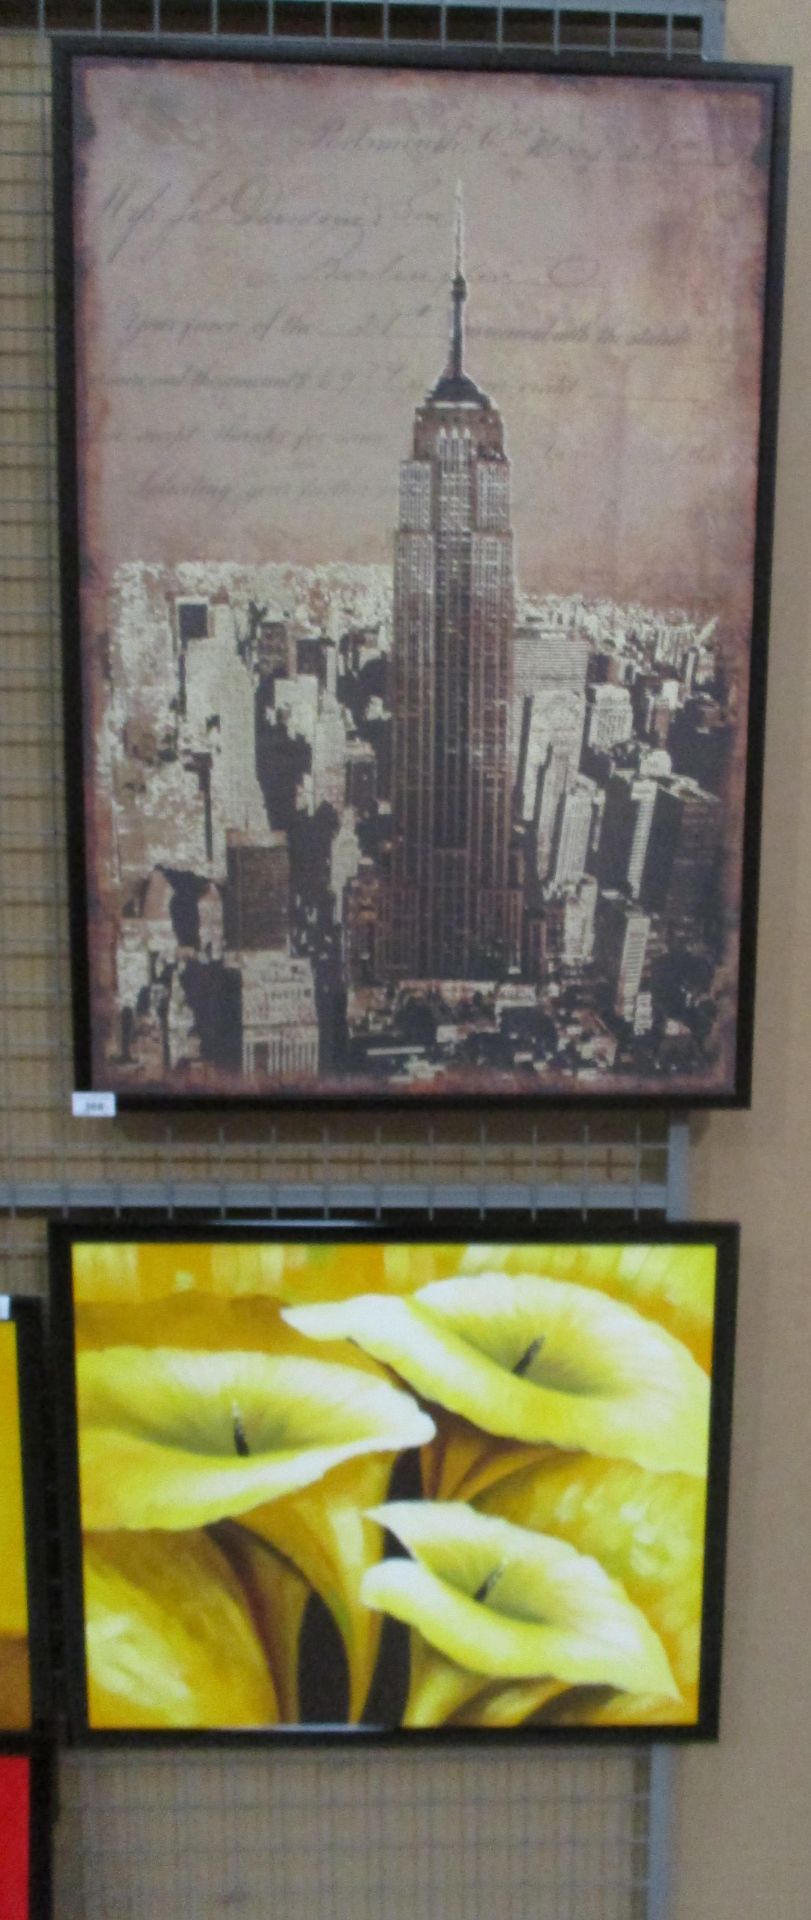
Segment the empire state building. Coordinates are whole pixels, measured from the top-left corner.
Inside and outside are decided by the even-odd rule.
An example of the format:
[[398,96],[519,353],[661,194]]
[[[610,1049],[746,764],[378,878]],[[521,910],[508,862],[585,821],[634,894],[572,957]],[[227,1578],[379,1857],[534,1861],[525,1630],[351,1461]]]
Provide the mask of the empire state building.
[[392,843],[388,938],[389,972],[395,978],[474,980],[505,970],[515,955],[521,901],[509,884],[510,802],[509,741],[514,610],[514,561],[510,511],[510,470],[500,413],[464,369],[464,311],[468,291],[462,263],[461,205],[457,206],[450,351],[446,369],[415,414],[412,456],[401,465],[399,519],[394,548]]

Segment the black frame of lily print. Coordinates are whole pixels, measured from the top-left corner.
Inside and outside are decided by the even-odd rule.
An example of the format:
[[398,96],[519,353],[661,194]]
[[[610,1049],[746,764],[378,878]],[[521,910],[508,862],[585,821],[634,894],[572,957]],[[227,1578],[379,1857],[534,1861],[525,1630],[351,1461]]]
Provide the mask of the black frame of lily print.
[[0,1751],[28,1753],[32,1740],[43,1736],[51,1721],[52,1706],[51,1620],[48,1541],[49,1525],[46,1455],[47,1387],[42,1304],[38,1299],[8,1295],[8,1321],[14,1325],[16,1334],[21,1459],[24,1511],[31,1716],[30,1727],[21,1730],[0,1728]]
[[741,804],[739,960],[731,1068],[726,1084],[692,1087],[663,1074],[660,1086],[628,1074],[627,1084],[602,1092],[592,1079],[570,1087],[560,1075],[549,1088],[502,1089],[494,1072],[486,1089],[377,1088],[312,1084],[250,1092],[237,1085],[224,1091],[173,1090],[162,1084],[122,1086],[115,1093],[119,1110],[323,1109],[372,1111],[415,1106],[423,1110],[478,1110],[482,1101],[505,1110],[655,1108],[744,1108],[751,1105],[768,636],[771,587],[792,69],[771,65],[516,49],[339,45],[220,36],[210,43],[181,34],[159,44],[146,37],[67,34],[53,36],[53,131],[60,562],[74,1070],[76,1088],[107,1092],[110,1076],[97,1068],[93,1036],[94,974],[91,952],[91,844],[87,812],[91,753],[83,688],[87,667],[80,615],[83,562],[80,521],[81,469],[78,432],[76,291],[78,272],[73,240],[74,150],[72,64],[80,59],[252,62],[370,69],[635,78],[653,85],[663,80],[768,88],[773,100],[766,245],[745,786]]
[[[739,1240],[737,1223],[655,1223],[620,1213],[594,1213],[582,1221],[560,1214],[437,1210],[429,1221],[400,1212],[335,1217],[205,1217],[200,1212],[159,1216],[126,1210],[109,1216],[71,1214],[49,1222],[49,1261],[59,1466],[60,1537],[68,1731],[73,1744],[97,1746],[255,1746],[259,1744],[425,1746],[677,1743],[718,1740],[719,1726]],[[252,1729],[100,1729],[90,1726],[88,1710],[71,1247],[77,1242],[160,1243],[446,1244],[461,1243],[713,1246],[717,1253],[699,1672],[699,1710],[694,1724],[635,1726],[520,1726],[511,1729],[446,1727],[414,1729],[317,1722]]]
[[48,1739],[39,1736],[27,1737],[23,1744],[13,1743],[5,1734],[0,1739],[0,1757],[21,1761],[27,1765],[29,1797],[28,1876],[28,1920],[53,1920],[53,1826],[57,1802],[55,1749]]

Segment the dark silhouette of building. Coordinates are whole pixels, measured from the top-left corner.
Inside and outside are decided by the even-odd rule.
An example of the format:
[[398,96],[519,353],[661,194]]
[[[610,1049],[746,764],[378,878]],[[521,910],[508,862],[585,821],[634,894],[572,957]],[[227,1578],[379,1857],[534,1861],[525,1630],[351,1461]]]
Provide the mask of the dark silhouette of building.
[[356,738],[350,738],[347,742],[345,761],[345,792],[346,804],[360,814],[371,814],[376,806],[378,795],[378,771],[377,760],[372,743]]
[[382,966],[380,946],[381,924],[381,883],[372,861],[362,859],[358,873],[347,885],[345,892],[345,950],[347,978],[353,987],[369,986],[379,979]]
[[640,894],[642,904],[650,910],[665,914],[670,921],[692,920],[711,912],[713,907],[720,825],[720,806],[716,797],[701,790],[696,783],[685,778],[673,777],[659,782]]
[[463,317],[467,286],[462,267],[461,211],[458,207],[450,353],[447,368],[415,415],[412,456],[401,467],[399,525],[395,536],[392,674],[392,851],[389,896],[388,965],[393,977],[468,978],[504,970],[517,952],[521,902],[509,883],[510,791],[508,742],[512,693],[514,566],[510,510],[510,470],[500,413],[464,370]]
[[290,863],[287,837],[282,832],[274,835],[271,845],[259,846],[247,842],[244,835],[234,829],[227,832],[227,882],[224,906],[224,933],[228,949],[247,951],[287,950],[290,925]]

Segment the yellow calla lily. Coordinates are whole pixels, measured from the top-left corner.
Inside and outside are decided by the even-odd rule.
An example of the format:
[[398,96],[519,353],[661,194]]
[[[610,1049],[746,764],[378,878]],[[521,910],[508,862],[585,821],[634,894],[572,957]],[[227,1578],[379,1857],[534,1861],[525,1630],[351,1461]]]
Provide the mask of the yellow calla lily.
[[682,1340],[706,1372],[711,1363],[717,1260],[716,1248],[712,1245],[602,1244],[553,1243],[545,1245],[505,1244],[472,1244],[462,1249],[458,1272],[470,1275],[496,1271],[517,1275],[535,1274],[595,1289],[632,1306]]
[[[544,1462],[522,1470],[485,1492],[477,1502],[479,1510],[547,1536],[552,1535],[597,1558],[606,1571],[619,1581],[659,1635],[666,1651],[684,1702],[684,1719],[696,1719],[701,1625],[706,1487],[699,1479],[681,1474],[652,1475],[630,1464],[598,1460],[582,1455],[550,1455]],[[655,1718],[655,1707],[638,1703],[639,1718]],[[625,1703],[620,1703],[621,1717],[626,1718]]]
[[681,1342],[634,1310],[595,1291],[560,1280],[487,1273],[475,1277],[433,1282],[408,1299],[366,1295],[341,1303],[284,1310],[283,1317],[294,1327],[318,1340],[351,1339],[377,1359],[391,1366],[420,1394],[497,1436],[631,1460],[656,1470],[706,1473],[709,1417],[709,1380]]
[[94,1728],[230,1728],[267,1726],[278,1722],[278,1709],[272,1679],[245,1595],[225,1555],[205,1532],[170,1534],[147,1532],[139,1535],[112,1533],[84,1539],[84,1588],[90,1725]]
[[316,1481],[340,1462],[367,1453],[421,1445],[433,1435],[433,1423],[408,1394],[371,1375],[327,1361],[261,1353],[120,1347],[82,1353],[77,1359],[82,1515],[84,1526],[94,1529],[194,1528],[225,1517],[236,1517]]
[[299,1720],[298,1664],[301,1629],[310,1594],[309,1586],[298,1570],[240,1522],[223,1521],[211,1531],[237,1576],[249,1604],[253,1620],[268,1661],[278,1704],[279,1719],[282,1724],[297,1725]]
[[349,1721],[360,1720],[373,1676],[379,1646],[381,1617],[361,1603],[361,1582],[367,1569],[380,1559],[381,1545],[379,1531],[363,1518],[367,1509],[386,1497],[394,1454],[374,1454],[340,1463],[315,1484],[245,1515],[243,1525],[268,1541],[291,1560],[329,1608],[344,1642],[349,1672]]
[[[386,1560],[365,1574],[362,1591],[364,1600],[418,1630],[429,1644],[466,1673],[492,1680],[553,1679],[575,1685],[605,1685],[677,1699],[677,1690],[663,1644],[623,1590],[596,1561],[564,1543],[477,1513],[462,1503],[393,1502],[376,1509],[370,1517],[393,1532],[414,1558]],[[413,1698],[406,1722],[418,1723]]]

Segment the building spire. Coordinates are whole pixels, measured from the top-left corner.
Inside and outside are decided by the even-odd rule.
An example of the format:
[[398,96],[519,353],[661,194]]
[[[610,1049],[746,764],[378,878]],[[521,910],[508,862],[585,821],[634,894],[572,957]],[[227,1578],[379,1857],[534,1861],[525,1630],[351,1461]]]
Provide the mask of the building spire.
[[452,285],[452,320],[450,372],[453,378],[461,378],[463,371],[464,339],[463,307],[467,297],[467,285],[463,269],[463,246],[464,230],[462,184],[458,181],[456,193],[455,230],[455,267]]
[[463,217],[462,186],[459,182],[456,190],[453,249],[453,274],[451,282],[452,300],[449,351],[443,374],[426,397],[429,402],[444,406],[474,406],[481,409],[490,409],[491,402],[464,370],[464,309],[468,292],[463,260],[464,224]]

